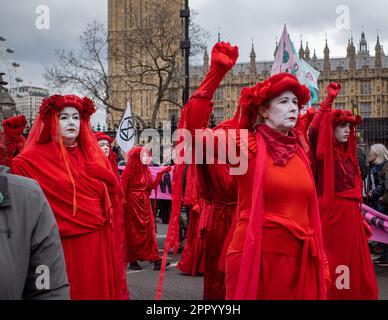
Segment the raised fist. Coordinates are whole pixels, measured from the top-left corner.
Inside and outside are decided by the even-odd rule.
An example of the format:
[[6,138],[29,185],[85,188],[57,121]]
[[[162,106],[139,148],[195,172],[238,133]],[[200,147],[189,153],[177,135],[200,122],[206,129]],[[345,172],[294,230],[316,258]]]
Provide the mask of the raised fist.
[[212,50],[211,59],[211,64],[214,65],[216,64],[221,66],[228,70],[232,69],[232,68],[235,64],[239,55],[237,46],[233,46],[228,42],[219,42],[214,45],[214,46]]
[[332,82],[331,84],[330,82],[327,88],[327,92],[328,96],[330,96],[334,98],[338,95],[341,89],[341,85],[338,83]]

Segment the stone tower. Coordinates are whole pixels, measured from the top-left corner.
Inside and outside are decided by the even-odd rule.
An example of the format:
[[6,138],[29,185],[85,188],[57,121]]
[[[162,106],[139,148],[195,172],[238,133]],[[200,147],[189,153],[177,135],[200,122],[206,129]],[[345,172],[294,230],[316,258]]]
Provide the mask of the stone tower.
[[[108,34],[109,52],[108,63],[110,104],[117,110],[112,110],[108,118],[110,127],[113,128],[119,124],[128,102],[131,102],[132,112],[133,116],[142,119],[142,124],[148,123],[152,115],[150,110],[155,102],[156,95],[151,86],[146,87],[139,85],[135,85],[127,80],[134,72],[135,68],[147,68],[147,65],[152,58],[148,51],[133,45],[133,38],[140,37],[138,28],[139,24],[145,30],[155,16],[155,6],[164,7],[170,16],[170,20],[166,19],[166,21],[173,21],[177,23],[181,26],[181,22],[179,14],[184,5],[184,0],[170,1],[172,0],[108,0]],[[158,112],[157,117],[158,121],[167,119],[171,105],[163,102]],[[166,99],[175,100],[179,99],[179,93],[173,90],[169,90]],[[183,64],[180,55],[178,55],[176,69],[181,70]],[[177,36],[175,47],[179,48],[180,40]],[[146,79],[150,81],[152,82],[156,79]],[[142,63],[139,62],[141,56]]]

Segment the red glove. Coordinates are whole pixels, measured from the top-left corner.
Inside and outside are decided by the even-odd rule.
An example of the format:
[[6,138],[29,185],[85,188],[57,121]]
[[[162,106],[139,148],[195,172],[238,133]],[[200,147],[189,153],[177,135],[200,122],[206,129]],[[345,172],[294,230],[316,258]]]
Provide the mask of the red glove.
[[172,169],[172,167],[171,166],[167,166],[167,167],[160,171],[158,173],[155,180],[153,181],[152,185],[152,189],[156,189],[157,187],[160,183],[162,179],[164,174],[171,171]]
[[13,138],[17,138],[22,135],[23,132],[25,128],[27,121],[24,115],[20,115],[3,120],[2,124],[4,129],[4,133],[8,136]]
[[239,55],[238,48],[237,46],[232,46],[230,43],[226,42],[219,42],[214,45],[214,46],[212,50],[211,59],[211,66],[218,65],[224,68],[228,71],[233,68],[237,60]]
[[338,83],[332,82],[331,84],[330,82],[327,88],[327,96],[324,101],[325,107],[329,107],[331,110],[332,106],[332,105],[335,99],[338,95],[341,89],[341,85]]
[[116,179],[112,170],[106,168],[95,162],[86,162],[85,172],[90,176],[95,179],[103,181],[107,186],[109,192],[117,191],[117,186]]

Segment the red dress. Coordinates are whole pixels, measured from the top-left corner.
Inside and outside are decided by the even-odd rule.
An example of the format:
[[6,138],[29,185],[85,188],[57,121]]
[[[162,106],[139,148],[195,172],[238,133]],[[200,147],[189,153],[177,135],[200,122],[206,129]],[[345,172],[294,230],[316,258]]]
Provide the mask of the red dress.
[[61,155],[56,152],[58,145],[54,142],[33,146],[15,158],[13,162],[13,173],[37,179],[45,194],[56,218],[62,242],[70,286],[71,299],[120,299],[120,289],[116,287],[114,267],[112,226],[111,221],[111,204],[107,188],[103,182],[86,176],[85,169],[86,158],[79,148],[66,148],[71,166],[70,166],[76,185],[77,211],[73,216],[73,189],[65,187],[72,184],[68,181],[66,169],[61,164]]
[[[251,241],[258,240],[247,238],[255,235],[249,232],[252,217],[251,212],[252,205],[252,191],[257,185],[257,180],[253,179],[257,170],[257,160],[254,156],[249,159],[248,171],[245,175],[237,177],[239,190],[239,198],[237,210],[237,222],[233,237],[226,256],[226,299],[233,299],[321,299],[325,298],[325,286],[324,253],[319,249],[320,245],[319,229],[314,221],[317,217],[315,190],[312,176],[308,168],[308,161],[301,147],[297,146],[296,153],[282,166],[275,165],[273,156],[277,153],[262,153],[267,149],[276,148],[273,141],[269,143],[267,134],[263,136],[263,132],[257,132],[259,147],[255,146],[254,139],[250,139],[250,148],[253,152],[261,155],[263,178],[260,188],[262,192],[263,206],[260,265],[259,270],[251,269],[255,274],[249,273],[249,264],[245,266],[244,252]],[[240,288],[245,279],[252,281],[243,292]],[[278,133],[269,131],[269,136],[277,137]],[[256,276],[257,283],[253,283]]]
[[[362,215],[360,205],[362,201],[361,190],[361,178],[356,158],[355,140],[354,129],[350,133],[347,145],[337,143],[333,134],[333,123],[337,110],[330,111],[330,108],[322,104],[311,125],[309,135],[318,193],[325,249],[328,258],[332,280],[328,293],[328,298],[336,300],[341,299],[378,299],[378,291],[375,273],[368,246],[368,239],[371,235],[370,229]],[[347,277],[348,288],[342,281],[343,277]],[[345,271],[344,266],[349,272]]]
[[212,165],[197,165],[197,177],[202,196],[204,200],[202,209],[202,213],[206,220],[203,232],[205,245],[204,283],[203,300],[225,300],[225,260],[220,260],[222,253],[225,240],[232,224],[232,220],[236,209],[237,199],[237,187],[236,180],[229,173],[229,166],[225,165],[216,164]]
[[117,157],[112,148],[112,143],[113,141],[111,137],[102,132],[96,132],[95,134],[97,141],[106,140],[109,142],[109,156],[108,158],[110,165],[111,172],[107,171],[101,172],[101,175],[106,176],[111,176],[111,180],[115,180],[117,188],[110,190],[110,195],[113,207],[114,207],[115,213],[112,218],[113,233],[114,241],[115,261],[114,265],[116,270],[116,279],[117,285],[121,290],[121,300],[129,300],[129,294],[126,279],[126,269],[127,261],[126,256],[127,252],[124,225],[124,207],[123,209],[124,196],[120,184],[120,178],[117,165]]
[[126,238],[127,256],[127,261],[130,263],[137,261],[147,261],[154,262],[160,259],[158,246],[156,238],[155,219],[150,200],[150,195],[155,183],[152,179],[152,176],[147,166],[141,163],[140,158],[140,153],[141,147],[135,147],[129,152],[127,165],[122,175],[122,184],[125,195],[124,214],[124,221]]

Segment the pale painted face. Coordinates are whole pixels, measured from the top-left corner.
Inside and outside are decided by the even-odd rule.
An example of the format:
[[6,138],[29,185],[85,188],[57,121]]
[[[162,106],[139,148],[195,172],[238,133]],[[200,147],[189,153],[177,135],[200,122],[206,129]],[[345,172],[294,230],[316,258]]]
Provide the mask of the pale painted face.
[[61,133],[62,139],[65,146],[69,146],[74,145],[79,134],[80,128],[80,115],[77,109],[73,107],[66,107],[61,111],[59,113],[59,122]]
[[295,94],[291,91],[287,91],[271,100],[269,105],[261,114],[264,119],[264,123],[276,131],[281,132],[286,134],[292,129],[296,126],[299,111],[298,106],[298,100]]
[[349,123],[342,123],[335,126],[334,131],[335,137],[338,142],[343,144],[346,143],[347,143],[349,137],[351,126],[351,124]]
[[98,143],[103,151],[106,155],[108,157],[109,157],[110,149],[110,145],[108,140],[102,139],[103,140],[99,140]]
[[145,148],[143,148],[141,152],[141,162],[145,165],[149,165],[151,163],[151,159],[149,149]]

